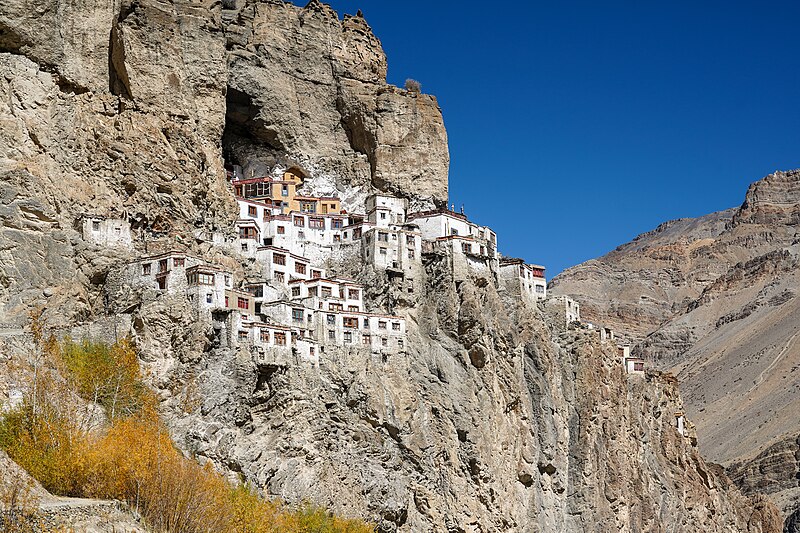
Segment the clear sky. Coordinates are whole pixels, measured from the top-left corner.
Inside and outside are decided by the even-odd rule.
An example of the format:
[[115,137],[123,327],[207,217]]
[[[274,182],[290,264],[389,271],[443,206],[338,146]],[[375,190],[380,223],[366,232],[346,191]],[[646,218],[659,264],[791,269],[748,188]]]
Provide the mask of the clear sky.
[[777,169],[800,168],[800,38],[800,2],[675,1],[671,2],[616,1],[526,2],[330,0],[340,15],[361,9],[389,56],[389,82],[401,86],[407,77],[421,81],[423,92],[437,95],[450,139],[450,199],[473,220],[497,231],[501,253],[547,265],[548,278],[570,266],[602,254],[669,219],[697,216],[741,204],[748,184]]

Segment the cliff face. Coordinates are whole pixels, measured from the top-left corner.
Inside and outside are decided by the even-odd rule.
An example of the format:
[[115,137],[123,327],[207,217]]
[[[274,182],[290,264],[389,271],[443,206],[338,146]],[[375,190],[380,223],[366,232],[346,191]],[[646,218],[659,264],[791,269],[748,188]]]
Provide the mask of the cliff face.
[[[553,281],[554,292],[575,294],[589,314],[638,339],[638,350],[661,368],[672,370],[678,377],[690,417],[696,422],[702,449],[709,459],[731,467],[732,476],[747,490],[772,494],[787,513],[797,509],[799,495],[796,461],[785,461],[800,432],[798,394],[800,383],[796,370],[800,362],[798,347],[800,260],[798,213],[800,209],[800,170],[772,174],[751,185],[740,208],[698,219],[670,222],[597,260],[570,269]],[[604,289],[615,297],[605,302],[596,295]],[[611,273],[605,280],[597,279],[605,273]]]
[[[213,244],[212,233],[230,233],[237,207],[224,179],[223,155],[256,176],[290,165],[301,166],[313,191],[338,193],[349,208],[368,191],[387,189],[423,207],[446,199],[447,147],[441,114],[433,97],[398,90],[385,84],[386,61],[380,45],[361,17],[338,18],[329,8],[313,0],[305,9],[275,1],[234,3],[162,2],[84,3],[80,11],[53,0],[32,13],[21,1],[0,7],[0,324],[0,351],[6,364],[27,342],[26,311],[43,305],[45,324],[58,334],[133,335],[178,445],[290,502],[310,499],[344,513],[376,520],[384,531],[780,531],[779,517],[769,502],[743,496],[723,474],[705,463],[690,439],[677,434],[674,414],[683,410],[674,382],[658,373],[628,380],[623,373],[613,345],[603,344],[588,330],[568,330],[506,294],[490,274],[456,279],[446,255],[428,255],[414,294],[395,284],[387,273],[332,261],[329,271],[353,275],[366,285],[371,307],[390,301],[408,322],[407,353],[383,358],[341,348],[322,355],[319,369],[259,362],[249,353],[229,348],[216,332],[194,321],[185,299],[113,293],[109,272],[131,258],[177,246],[247,276],[249,261]],[[134,237],[132,249],[110,249],[82,240],[77,220],[86,211],[128,220]]]
[[243,165],[245,176],[266,174],[275,162],[299,164],[323,184],[332,176],[339,191],[371,184],[381,190],[410,195],[423,202],[446,202],[449,160],[446,131],[435,97],[401,90],[386,84],[387,62],[380,43],[361,16],[345,16],[342,22],[330,7],[314,0],[302,10],[281,2],[249,3],[240,9],[223,11],[227,39],[229,76],[228,121],[224,143],[229,157]]

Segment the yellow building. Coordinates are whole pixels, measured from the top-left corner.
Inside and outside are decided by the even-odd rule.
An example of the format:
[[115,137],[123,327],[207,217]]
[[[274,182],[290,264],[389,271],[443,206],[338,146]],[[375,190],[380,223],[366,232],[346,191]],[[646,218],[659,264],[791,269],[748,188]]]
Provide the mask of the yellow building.
[[315,214],[335,214],[341,212],[341,205],[339,199],[335,197],[310,197],[298,195],[297,190],[303,186],[305,179],[304,174],[294,166],[284,173],[281,180],[277,180],[267,177],[238,180],[233,183],[236,196],[261,201],[273,206],[280,207],[284,215],[292,211]]

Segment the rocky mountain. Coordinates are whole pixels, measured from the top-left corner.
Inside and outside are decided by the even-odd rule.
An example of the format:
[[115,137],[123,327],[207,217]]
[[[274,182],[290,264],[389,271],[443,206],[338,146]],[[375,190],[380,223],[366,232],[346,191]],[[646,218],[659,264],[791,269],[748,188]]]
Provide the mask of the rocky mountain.
[[582,302],[584,315],[630,334],[639,344],[638,348],[656,367],[671,370],[677,377],[691,417],[697,425],[702,451],[712,460],[725,465],[745,490],[771,494],[784,510],[791,513],[800,507],[800,491],[797,438],[800,433],[800,340],[800,299],[796,298],[800,280],[800,171],[776,172],[751,185],[741,207],[695,219],[669,222],[602,257],[570,269],[552,281],[554,292],[574,295]]
[[[254,275],[253,261],[222,244],[231,240],[237,208],[223,164],[240,165],[245,178],[292,166],[302,168],[310,193],[337,195],[351,213],[370,192],[385,191],[406,198],[415,208],[430,208],[446,201],[449,157],[441,112],[434,98],[386,84],[386,57],[362,16],[339,16],[317,0],[302,8],[277,0],[207,2],[139,0],[72,4],[51,0],[35,4],[12,0],[0,8],[0,368],[6,369],[32,344],[26,314],[39,307],[48,332],[109,339],[132,336],[177,445],[235,478],[241,476],[267,495],[293,502],[309,499],[341,513],[375,520],[381,531],[562,531],[779,532],[782,518],[768,500],[743,495],[721,470],[703,460],[691,434],[679,434],[675,415],[684,411],[674,379],[654,371],[637,378],[624,374],[614,343],[600,340],[592,330],[566,325],[545,308],[518,300],[491,270],[455,271],[452,251],[428,251],[413,288],[399,283],[392,272],[333,256],[325,266],[332,274],[351,276],[364,285],[369,309],[390,310],[406,320],[408,345],[403,353],[381,358],[346,346],[321,353],[319,366],[264,363],[245,348],[233,349],[219,330],[197,321],[186,298],[114,290],[114,274],[130,260],[175,247],[231,271],[238,280]],[[83,238],[81,216],[86,212],[130,223],[131,247],[109,247]],[[0,371],[0,400],[11,401],[18,392]],[[777,215],[742,210],[732,221]]]

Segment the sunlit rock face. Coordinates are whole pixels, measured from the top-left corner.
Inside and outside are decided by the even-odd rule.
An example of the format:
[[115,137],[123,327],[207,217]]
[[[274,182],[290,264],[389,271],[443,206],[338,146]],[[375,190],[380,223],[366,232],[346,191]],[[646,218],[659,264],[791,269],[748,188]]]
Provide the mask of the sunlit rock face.
[[[451,252],[427,253],[412,292],[384,271],[353,261],[329,261],[328,271],[364,283],[368,308],[402,314],[409,330],[407,350],[385,358],[343,348],[320,355],[320,367],[260,363],[245,349],[232,349],[215,329],[196,320],[186,299],[117,289],[115,274],[128,260],[176,247],[223,267],[239,280],[255,274],[253,262],[218,244],[231,236],[238,210],[225,176],[224,160],[241,165],[245,175],[268,175],[294,165],[304,170],[308,189],[338,194],[349,210],[378,189],[407,198],[415,209],[431,207],[447,200],[448,151],[441,113],[434,98],[386,85],[386,60],[379,42],[360,15],[341,19],[328,7],[313,0],[305,9],[281,2],[137,2],[84,4],[79,14],[54,0],[30,10],[28,3],[11,0],[0,8],[0,345],[4,365],[30,347],[27,313],[42,307],[44,322],[53,333],[113,338],[132,335],[177,445],[235,478],[241,476],[264,493],[293,503],[309,499],[341,513],[374,520],[382,531],[563,531],[778,532],[782,525],[774,507],[763,499],[743,496],[718,469],[704,462],[691,436],[677,433],[675,414],[684,410],[673,379],[655,372],[639,378],[624,375],[615,346],[589,330],[551,322],[536,304],[523,304],[506,291],[493,272],[453,273]],[[125,240],[87,238],[84,215],[129,222]],[[710,240],[727,226],[731,214],[715,217],[697,232]],[[0,382],[4,402],[12,389]]]
[[800,499],[793,448],[800,430],[800,376],[796,371],[800,362],[798,326],[800,319],[800,233],[798,226],[800,207],[800,170],[775,172],[750,185],[741,207],[697,218],[669,222],[598,259],[571,268],[553,280],[552,292],[572,295],[581,302],[583,315],[602,323],[608,323],[638,342],[637,350],[658,367],[671,370],[678,377],[688,413],[697,425],[701,449],[710,460],[729,466],[732,477],[749,493],[769,493],[788,515],[797,510]]

